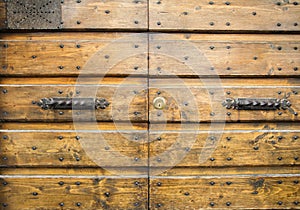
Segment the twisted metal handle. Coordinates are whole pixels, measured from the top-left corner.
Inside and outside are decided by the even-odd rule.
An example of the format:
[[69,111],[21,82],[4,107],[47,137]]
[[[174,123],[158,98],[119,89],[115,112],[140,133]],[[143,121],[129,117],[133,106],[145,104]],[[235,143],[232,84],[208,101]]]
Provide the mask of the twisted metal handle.
[[51,109],[76,110],[100,109],[104,109],[110,105],[110,103],[104,98],[54,98],[43,98],[36,104],[39,106],[43,109],[46,110]]

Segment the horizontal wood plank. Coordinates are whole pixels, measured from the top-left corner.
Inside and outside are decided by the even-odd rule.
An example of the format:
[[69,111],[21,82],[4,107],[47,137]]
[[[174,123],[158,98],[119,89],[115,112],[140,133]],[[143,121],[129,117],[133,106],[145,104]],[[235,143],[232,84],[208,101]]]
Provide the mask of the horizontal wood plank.
[[243,176],[223,176],[193,177],[189,176],[173,177],[154,177],[150,178],[150,208],[155,209],[190,209],[211,208],[224,209],[229,208],[238,209],[243,208],[274,209],[280,209],[299,208],[300,194],[299,182],[300,178],[299,175],[278,175]]
[[147,179],[135,177],[131,178],[107,177],[99,177],[89,178],[79,177],[69,178],[66,176],[61,177],[42,176],[38,177],[16,177],[18,178],[10,177],[1,178],[0,197],[1,208],[6,209],[74,209],[78,208],[89,209],[147,209]]
[[148,3],[146,0],[142,0],[130,1],[124,0],[102,1],[85,0],[80,2],[72,1],[65,1],[62,5],[62,22],[63,20],[62,28],[83,29],[136,29],[134,30],[143,29],[147,29],[148,25]]
[[146,76],[148,71],[147,68],[147,34],[109,33],[45,33],[33,34],[6,34],[0,35],[0,58],[1,68],[0,75],[7,76],[82,76],[90,75],[115,76],[124,76],[133,75]]
[[294,166],[299,165],[300,149],[300,128],[298,124],[255,124],[255,125],[248,123],[240,126],[240,124],[216,124],[209,125],[197,125],[189,124],[176,125],[168,124],[163,130],[160,124],[152,124],[149,132],[150,166],[155,174],[156,167],[190,167],[197,171],[206,167],[235,167],[282,166]]
[[[151,123],[158,122],[205,122],[210,121],[214,122],[221,121],[235,122],[252,121],[299,121],[298,113],[300,109],[298,101],[299,99],[299,82],[297,78],[289,79],[217,79],[188,79],[174,78],[172,79],[150,79],[149,83],[150,87],[149,98],[149,109],[150,113],[149,118]],[[287,97],[291,104],[291,109],[281,110],[246,110],[228,109],[222,105],[227,99],[247,98],[262,99],[270,99],[268,98],[282,99]],[[160,110],[155,108],[153,102],[156,97],[163,97],[166,101],[166,105]]]
[[[142,78],[132,78],[116,79],[112,78],[103,80],[100,78],[85,78],[81,79],[73,78],[66,79],[62,78],[52,80],[48,78],[28,79],[24,78],[20,79],[1,79],[1,93],[0,97],[1,101],[0,109],[1,119],[9,121],[15,120],[20,121],[84,121],[109,121],[113,120],[122,121],[146,121],[148,116],[147,103],[146,79]],[[103,98],[110,103],[105,109],[89,110],[53,110],[51,109],[45,110],[38,106],[38,102],[43,98],[56,98]]]
[[191,0],[187,2],[178,0],[149,0],[149,26],[151,30],[187,30],[191,31],[204,30],[239,31],[290,31],[297,31],[300,29],[299,18],[300,11],[299,2],[295,1],[258,0],[246,1],[233,0],[229,1],[217,1]]
[[213,76],[218,77],[271,76],[300,76],[299,70],[300,66],[300,36],[296,35],[253,35],[249,34],[245,35],[198,34],[151,34],[149,43],[150,47],[149,53],[151,57],[149,64],[149,75],[154,77],[173,76],[187,77]]

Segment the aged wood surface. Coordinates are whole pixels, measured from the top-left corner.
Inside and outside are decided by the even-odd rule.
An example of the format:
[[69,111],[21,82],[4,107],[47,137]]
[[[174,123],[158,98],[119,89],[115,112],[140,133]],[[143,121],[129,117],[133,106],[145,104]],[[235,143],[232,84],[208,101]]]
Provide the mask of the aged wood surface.
[[120,76],[133,75],[146,76],[148,71],[147,68],[147,39],[147,34],[125,33],[31,33],[27,34],[0,34],[0,58],[1,68],[0,75],[7,76],[81,76],[91,75],[112,76]]
[[150,183],[150,208],[153,209],[157,208],[162,209],[188,209],[211,208],[221,209],[232,208],[237,209],[241,208],[274,209],[299,208],[300,194],[299,182],[300,178],[299,175],[268,175],[250,176],[228,176],[188,177],[179,176],[175,177],[152,177]]
[[248,123],[243,125],[235,124],[224,125],[220,124],[213,124],[209,125],[196,125],[190,124],[176,125],[170,124],[163,129],[161,125],[152,125],[149,132],[150,150],[150,167],[165,167],[169,166],[184,167],[209,167],[262,166],[290,166],[299,165],[300,149],[299,135],[300,129],[299,124],[261,124],[255,125]]
[[5,23],[6,19],[6,7],[4,2],[2,0],[0,3],[0,29],[2,29],[6,27],[6,21]]
[[[1,119],[11,121],[13,120],[22,121],[91,121],[99,120],[100,121],[109,121],[113,120],[122,121],[143,121],[147,120],[147,102],[146,79],[142,78],[108,78],[104,79],[93,77],[95,78],[84,78],[80,79],[74,78],[57,78],[52,80],[51,78],[33,78],[29,80],[25,78],[12,79],[1,79],[1,93],[0,98],[2,102],[0,106],[1,112]],[[77,98],[92,98],[96,96],[98,98],[105,98],[110,104],[107,108],[94,110],[68,110],[45,110],[38,106],[37,102],[44,98],[58,97]]]
[[[190,79],[175,78],[171,79],[150,79],[149,83],[150,87],[149,98],[149,116],[150,122],[190,122],[223,121],[233,122],[248,121],[299,121],[298,113],[300,109],[299,104],[299,80],[295,78],[281,79],[223,79],[221,80],[217,78],[213,79]],[[291,109],[281,110],[244,110],[228,109],[221,104],[228,98],[234,99],[239,98],[267,98],[284,99],[286,96],[291,103]],[[156,97],[162,97],[166,99],[166,106],[161,110],[155,109],[153,102]]]
[[300,13],[300,9],[299,2],[295,1],[260,0],[244,1],[235,0],[227,1],[219,1],[191,0],[187,2],[186,1],[172,0],[149,0],[149,28],[152,30],[189,30],[193,31],[198,30],[210,30],[233,31],[231,30],[246,31],[252,30],[261,31],[296,31],[300,29],[299,23]]
[[68,178],[68,176],[56,177],[43,176],[33,177],[16,177],[1,178],[0,197],[1,209],[79,209],[147,209],[147,179],[143,178],[133,177],[132,178],[108,177],[103,176],[101,177],[94,176],[93,178],[77,177],[72,177]]
[[148,28],[148,2],[145,0],[138,0],[130,1],[124,0],[102,1],[85,0],[80,2],[72,1],[65,1],[62,5],[62,22],[63,20],[62,28],[83,29],[96,29],[94,28],[103,29],[135,29],[135,30]]
[[151,34],[149,38],[149,45],[150,43],[149,53],[151,57],[149,64],[149,76],[213,76],[228,76],[232,77],[237,76],[300,76],[299,70],[300,66],[300,36],[296,35],[256,35],[242,34],[238,35],[212,34],[207,35],[203,34]]

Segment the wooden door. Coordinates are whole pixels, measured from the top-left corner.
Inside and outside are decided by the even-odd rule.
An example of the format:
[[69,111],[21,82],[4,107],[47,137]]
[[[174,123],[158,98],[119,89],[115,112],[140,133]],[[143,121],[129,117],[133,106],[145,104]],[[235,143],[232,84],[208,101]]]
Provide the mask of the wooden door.
[[121,0],[103,1],[81,0],[27,0],[11,1],[0,1],[0,163],[0,209],[212,209],[295,209],[300,208],[299,167],[300,147],[299,100],[300,88],[299,71],[300,57],[299,14],[300,2],[267,0],[259,1],[213,1],[141,0],[127,1]]

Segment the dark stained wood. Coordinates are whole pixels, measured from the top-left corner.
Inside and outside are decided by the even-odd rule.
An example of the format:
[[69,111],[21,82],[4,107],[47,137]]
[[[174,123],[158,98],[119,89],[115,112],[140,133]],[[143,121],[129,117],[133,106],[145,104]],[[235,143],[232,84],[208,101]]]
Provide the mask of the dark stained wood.
[[[109,121],[113,120],[120,121],[143,121],[147,120],[147,102],[146,79],[140,78],[125,78],[123,79],[107,78],[103,80],[100,78],[84,78],[80,79],[72,78],[58,78],[54,79],[46,78],[29,79],[23,78],[17,79],[1,79],[1,93],[0,98],[2,102],[0,106],[1,113],[1,119],[11,121],[72,121],[96,121]],[[62,97],[91,98],[95,97],[104,98],[111,104],[106,109],[88,110],[60,110],[44,110],[36,104],[41,98]],[[96,120],[94,116],[96,114]]]
[[0,35],[0,63],[1,68],[0,75],[7,76],[82,76],[88,75],[115,76],[122,76],[133,75],[146,76],[147,72],[147,34],[109,33],[37,33],[30,33],[28,34],[4,34]]
[[296,35],[256,35],[242,34],[238,35],[212,34],[207,35],[203,34],[150,34],[150,54],[151,58],[149,64],[149,72],[150,76],[160,77],[167,76],[186,76],[191,77],[214,76],[221,77],[266,76],[300,76],[299,72],[300,60],[300,36]]
[[[149,83],[150,87],[149,98],[149,109],[150,113],[149,117],[151,122],[165,122],[166,120],[170,122],[189,122],[226,121],[230,122],[251,121],[299,121],[299,116],[294,114],[300,111],[299,102],[299,80],[295,78],[283,79],[223,79],[221,80],[217,78],[213,79],[188,79],[174,78],[172,79],[150,79]],[[222,104],[226,98],[236,99],[237,98],[268,98],[283,99],[287,95],[291,96],[287,99],[292,103],[291,110],[244,110],[226,109]],[[153,107],[153,100],[158,96],[166,98],[166,107],[162,110],[158,110]]]
[[195,0],[186,1],[174,0],[149,0],[149,9],[150,13],[149,18],[149,26],[151,30],[171,30],[175,31],[182,30],[194,31],[201,30],[207,30],[211,31],[215,30],[228,31],[247,31],[251,30],[260,31],[296,31],[300,29],[299,20],[299,10],[300,12],[299,2],[295,1],[258,0],[246,1],[233,0],[229,1],[217,1]]
[[229,208],[238,209],[243,208],[274,209],[299,208],[298,203],[300,199],[299,193],[300,193],[299,183],[300,177],[297,175],[268,175],[250,176],[210,176],[202,177],[192,176],[156,177],[152,177],[150,183],[150,208],[153,209],[159,207],[159,209],[188,209],[211,208],[224,209]]
[[0,1],[0,29],[6,28],[6,6],[4,1]]
[[78,3],[75,1],[65,1],[62,5],[62,19],[63,21],[62,28],[83,29],[133,29],[137,30],[142,29],[147,29],[148,25],[148,2],[145,0],[130,1],[124,0],[102,1],[85,0]]
[[288,123],[284,124],[248,124],[221,124],[195,125],[189,124],[177,125],[169,124],[163,130],[161,125],[155,124],[151,124],[149,137],[150,145],[150,167],[169,167],[171,162],[176,167],[193,167],[197,171],[198,166],[202,170],[203,167],[222,167],[273,166],[292,166],[299,165],[300,149],[300,126],[297,124],[292,124]]
[[[5,209],[75,209],[79,208],[86,209],[147,209],[147,179],[143,178],[133,177],[124,178],[109,176],[111,177],[101,176],[87,177],[81,176],[68,178],[68,176],[58,177],[52,176],[24,177],[26,178],[10,176],[1,179],[0,194],[0,198],[1,208]],[[8,206],[3,208],[3,204]]]

